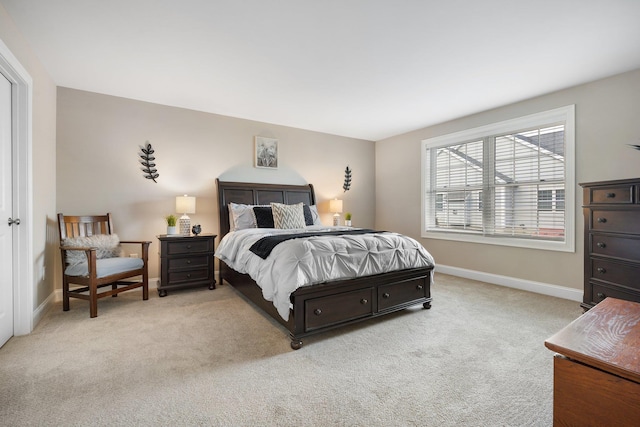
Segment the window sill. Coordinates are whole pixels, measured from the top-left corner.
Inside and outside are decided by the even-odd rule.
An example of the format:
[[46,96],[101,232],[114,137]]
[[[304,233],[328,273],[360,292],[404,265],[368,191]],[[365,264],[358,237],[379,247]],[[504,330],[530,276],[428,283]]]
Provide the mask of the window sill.
[[565,252],[575,252],[575,243],[571,236],[566,236],[565,241],[547,241],[531,239],[523,239],[507,237],[490,237],[469,233],[456,233],[429,231],[423,231],[421,237],[430,239],[434,239],[493,245],[515,247],[530,249]]

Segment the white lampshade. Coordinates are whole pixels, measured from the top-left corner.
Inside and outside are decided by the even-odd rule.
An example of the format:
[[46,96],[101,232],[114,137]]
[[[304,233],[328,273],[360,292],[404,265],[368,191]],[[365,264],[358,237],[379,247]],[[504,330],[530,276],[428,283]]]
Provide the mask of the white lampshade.
[[329,210],[333,213],[342,213],[343,205],[343,201],[338,199],[332,199],[334,200],[330,200]]
[[180,196],[176,197],[176,212],[185,214],[194,213],[196,212],[196,198],[192,196],[188,196],[185,194],[184,196]]

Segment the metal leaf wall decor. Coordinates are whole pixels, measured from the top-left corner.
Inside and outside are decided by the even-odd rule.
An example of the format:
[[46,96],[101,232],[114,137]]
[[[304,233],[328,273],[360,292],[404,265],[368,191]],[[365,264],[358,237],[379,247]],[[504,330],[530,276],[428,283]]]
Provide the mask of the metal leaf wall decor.
[[150,179],[157,183],[156,178],[160,177],[155,167],[156,165],[153,161],[156,159],[153,155],[154,151],[151,144],[146,140],[146,146],[141,147],[140,159],[139,160],[143,167],[141,169],[146,179]]
[[343,187],[344,192],[348,191],[350,189],[352,177],[352,172],[348,165],[347,166],[345,170],[345,175]]

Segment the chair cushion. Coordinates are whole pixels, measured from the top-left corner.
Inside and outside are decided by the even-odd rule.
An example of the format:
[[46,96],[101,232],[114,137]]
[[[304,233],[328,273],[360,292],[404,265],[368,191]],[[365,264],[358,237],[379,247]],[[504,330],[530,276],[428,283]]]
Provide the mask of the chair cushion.
[[[104,258],[96,261],[97,277],[100,278],[111,275],[139,269],[143,267],[144,262],[141,258],[119,257],[113,258]],[[85,260],[85,262],[67,266],[65,270],[65,275],[76,276],[88,276],[88,264]]]
[[[119,238],[116,234],[98,234],[90,236],[81,236],[64,239],[63,246],[80,247],[87,247],[96,248],[96,258],[99,259],[117,257],[121,255],[121,250]],[[87,261],[87,257],[85,251],[66,251],[66,262],[70,265],[81,263]]]

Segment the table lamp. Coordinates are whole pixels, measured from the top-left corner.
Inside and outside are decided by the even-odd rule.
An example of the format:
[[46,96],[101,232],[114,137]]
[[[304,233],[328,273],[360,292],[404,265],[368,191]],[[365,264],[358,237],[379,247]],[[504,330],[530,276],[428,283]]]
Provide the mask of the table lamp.
[[340,213],[342,213],[343,205],[343,201],[338,199],[332,199],[334,200],[330,200],[330,203],[329,208],[330,212],[334,213],[333,218],[333,224],[334,226],[338,226],[340,222]]
[[180,228],[180,234],[185,236],[189,236],[191,232],[190,228],[190,217],[186,214],[191,214],[196,212],[196,198],[192,196],[188,196],[185,194],[184,196],[180,196],[176,197],[176,211],[179,213],[183,213],[179,220]]

